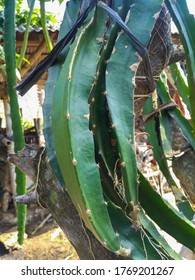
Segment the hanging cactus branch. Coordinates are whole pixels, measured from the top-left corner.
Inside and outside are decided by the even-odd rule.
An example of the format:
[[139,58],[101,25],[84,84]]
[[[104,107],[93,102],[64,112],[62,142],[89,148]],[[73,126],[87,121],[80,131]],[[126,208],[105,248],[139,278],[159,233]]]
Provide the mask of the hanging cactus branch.
[[147,49],[133,34],[125,23],[116,12],[111,9],[111,8],[102,1],[98,1],[98,6],[99,6],[105,10],[117,23],[128,36],[132,42],[132,43],[134,47],[137,51],[141,57],[143,59],[145,68],[146,76],[148,83],[149,89],[151,93],[153,92],[155,88],[151,65]]

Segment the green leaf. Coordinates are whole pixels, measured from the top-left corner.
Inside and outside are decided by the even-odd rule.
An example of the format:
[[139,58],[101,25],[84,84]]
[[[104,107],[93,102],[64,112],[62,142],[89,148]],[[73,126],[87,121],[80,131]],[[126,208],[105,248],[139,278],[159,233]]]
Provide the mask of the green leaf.
[[189,95],[190,95],[187,81],[187,77],[185,76],[183,71],[179,63],[175,63],[177,64],[170,65],[169,67],[171,71],[172,75],[172,79],[173,78],[179,94],[181,96],[182,100],[186,105],[189,112],[190,114],[191,112],[191,105],[189,99]]
[[[49,69],[48,74],[48,78],[46,82],[45,91],[45,98],[43,106],[44,126],[44,135],[46,143],[48,157],[53,170],[59,181],[61,186],[65,188],[65,184],[56,157],[55,146],[53,134],[52,129],[52,122],[51,118],[53,105],[53,96],[56,82],[60,74],[61,69],[63,64],[64,63],[68,53],[70,45],[70,42],[64,49],[58,57],[57,62]],[[66,4],[66,9],[62,23],[60,28],[58,42],[69,32],[73,25],[76,20],[76,15],[80,14],[79,13],[80,5],[80,0],[76,1],[71,1]]]
[[[176,121],[177,125],[181,128],[184,135],[187,139],[192,148],[195,149],[195,141],[193,135],[192,128],[188,120],[183,117],[179,109],[177,108],[173,108],[168,111],[171,117]],[[166,103],[171,101],[171,99],[169,93],[167,89],[166,82],[166,77],[164,73],[162,73],[158,82],[158,93],[162,103]]]
[[62,68],[55,90],[53,108],[52,124],[56,148],[56,154],[68,192],[75,206],[86,225],[90,229],[103,245],[108,247],[111,251],[120,251],[120,244],[117,236],[112,227],[108,213],[107,207],[104,200],[98,168],[95,159],[93,136],[89,129],[89,123],[88,116],[89,112],[88,99],[88,95],[94,80],[96,69],[96,63],[99,58],[99,52],[101,45],[97,44],[97,38],[101,38],[105,30],[105,25],[106,15],[97,9],[94,16],[94,11],[79,32],[77,38],[71,46],[66,61]]
[[[141,230],[143,233],[143,238],[147,238],[150,243],[156,250],[158,252],[162,259],[166,258],[166,254],[168,254],[170,259],[171,258],[172,258],[176,260],[181,259],[181,258],[170,246],[162,235],[157,228],[152,220],[147,216],[143,210],[140,210],[139,215],[140,222],[142,226],[141,229]],[[155,242],[156,240],[157,244]],[[148,235],[147,233],[148,231]]]
[[195,225],[191,222],[181,213],[175,208],[167,201],[162,198],[151,186],[140,172],[139,183],[139,190],[140,188],[139,196],[141,205],[144,209],[149,217],[163,230],[165,231],[173,237],[179,242],[194,251],[195,245]]
[[[127,35],[122,32],[119,35],[115,45],[115,50],[109,60],[107,66],[106,83],[107,101],[112,122],[117,139],[117,143],[120,156],[121,171],[125,192],[126,199],[130,204],[133,200],[134,205],[138,204],[137,186],[137,167],[134,149],[134,88],[135,68],[137,68],[139,64],[139,58],[135,55],[136,49]],[[136,1],[130,10],[130,17],[126,19],[126,24],[129,29],[134,31],[133,32],[134,37],[140,41],[145,47],[150,39],[150,35],[155,22],[155,15],[161,8],[162,1],[140,1]],[[138,18],[142,19],[139,21],[136,19]]]
[[[106,61],[108,61],[110,57],[114,47],[115,41],[118,35],[119,29],[118,25],[108,27],[105,33],[105,37],[103,39],[104,45],[102,49],[101,55],[97,65],[95,81],[92,87],[89,98],[90,108],[90,128],[93,132],[96,149],[96,156],[98,164],[100,164],[100,171],[103,176],[105,180],[109,181],[109,183],[105,184],[106,188],[104,190],[109,198],[113,197],[111,200],[118,205],[120,199],[119,198],[117,193],[113,191],[114,185],[113,181],[117,182],[116,181],[117,168],[118,157],[118,153],[115,151],[116,147],[113,148],[112,143],[116,139],[115,134],[113,130],[112,125],[110,120],[109,111],[107,107],[106,84],[106,69],[107,65]],[[119,11],[119,15],[125,20],[128,11],[127,6],[128,8],[132,1],[126,1],[124,6],[121,0],[119,1],[115,1],[115,9]]]
[[[191,207],[189,202],[183,194],[180,189],[177,182],[174,180],[173,175],[170,170],[170,166],[171,164],[169,160],[173,155],[172,146],[172,134],[171,119],[171,113],[173,118],[173,109],[170,110],[162,111],[159,115],[154,118],[148,119],[145,125],[146,131],[149,135],[149,144],[152,146],[153,150],[154,157],[158,164],[160,170],[164,176],[175,197],[177,207],[184,213],[187,218],[191,220],[193,216],[194,212]],[[172,99],[168,99],[168,94],[166,84],[167,86],[165,77],[163,80],[164,85],[161,85],[161,90],[158,91],[160,97],[166,96],[166,98],[162,98],[162,101],[166,103]],[[144,114],[150,113],[153,109],[152,99],[150,97],[144,105]],[[158,120],[156,119],[158,116]]]
[[[176,121],[177,125],[181,128],[184,134],[194,148],[194,142],[192,133],[190,127],[189,122],[185,119],[181,113],[177,108],[172,108],[174,109],[164,111],[160,115],[160,120],[161,146],[162,147],[158,146],[159,154],[156,154],[155,148],[156,146],[152,143],[154,151],[155,156],[157,160],[161,170],[166,178],[169,184],[172,189],[174,196],[175,194],[176,203],[180,211],[190,220],[192,220],[194,213],[194,211],[187,198],[181,192],[180,188],[174,180],[173,177],[168,168],[163,169],[163,162],[165,162],[167,157],[172,157],[173,153],[172,148],[172,127],[170,118],[172,118]],[[170,95],[169,97],[166,75],[162,73],[158,82],[158,91],[160,99],[165,103],[171,100]],[[147,127],[153,120],[150,120],[146,126]],[[169,151],[165,151],[167,146],[169,146]],[[154,129],[149,133],[154,133],[155,129]],[[154,138],[151,139],[155,142]],[[164,167],[167,166],[167,164],[165,164]]]
[[180,256],[176,253],[171,248],[157,230],[155,226],[145,214],[141,210],[139,215],[142,226],[139,229],[132,225],[130,218],[126,216],[122,210],[108,200],[108,209],[112,224],[119,237],[120,242],[123,247],[130,249],[130,259],[135,260],[139,260],[170,259],[174,258],[175,259],[180,259]]

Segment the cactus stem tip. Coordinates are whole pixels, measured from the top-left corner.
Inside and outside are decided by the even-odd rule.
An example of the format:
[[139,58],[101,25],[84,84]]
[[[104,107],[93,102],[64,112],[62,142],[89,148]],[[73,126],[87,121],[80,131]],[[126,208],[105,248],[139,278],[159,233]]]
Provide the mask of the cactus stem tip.
[[121,246],[119,250],[115,252],[116,255],[120,255],[124,257],[130,257],[131,253],[131,250],[129,249],[124,248]]

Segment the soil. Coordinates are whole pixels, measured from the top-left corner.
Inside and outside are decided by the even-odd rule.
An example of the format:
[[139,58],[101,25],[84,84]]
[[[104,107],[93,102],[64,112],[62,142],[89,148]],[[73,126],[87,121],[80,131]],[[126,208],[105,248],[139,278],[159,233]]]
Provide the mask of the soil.
[[70,243],[56,223],[48,211],[48,210],[41,208],[36,205],[30,205],[27,210],[27,219],[25,239],[23,244],[21,247],[17,242],[17,220],[14,208],[8,209],[7,213],[0,212],[0,260],[66,260],[64,259],[74,260],[79,259],[74,249]]

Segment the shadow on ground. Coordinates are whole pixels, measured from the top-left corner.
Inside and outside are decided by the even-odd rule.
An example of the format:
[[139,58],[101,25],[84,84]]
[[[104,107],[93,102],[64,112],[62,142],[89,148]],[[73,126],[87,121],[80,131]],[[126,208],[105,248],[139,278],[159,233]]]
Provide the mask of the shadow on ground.
[[0,212],[0,260],[62,260],[66,259],[75,260],[79,258],[72,246],[47,210],[39,207],[36,205],[31,205],[28,209],[27,214],[27,218],[26,233],[24,242],[21,247],[17,242],[17,221],[14,208],[10,209],[5,213]]

